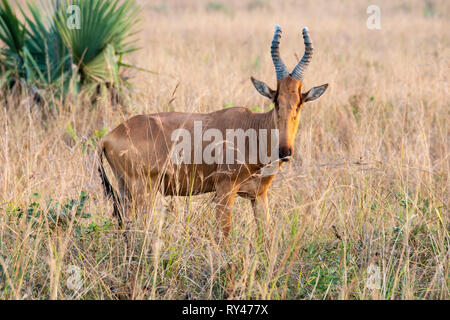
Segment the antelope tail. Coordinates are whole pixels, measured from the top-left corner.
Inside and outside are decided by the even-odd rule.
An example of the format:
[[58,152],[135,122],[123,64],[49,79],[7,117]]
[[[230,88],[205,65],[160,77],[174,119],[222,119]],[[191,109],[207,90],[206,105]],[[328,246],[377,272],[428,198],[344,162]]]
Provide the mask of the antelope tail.
[[98,150],[98,154],[99,164],[98,170],[101,178],[104,191],[106,197],[113,200],[113,214],[117,217],[119,222],[119,226],[123,227],[123,221],[121,213],[119,208],[121,208],[121,202],[116,191],[115,191],[108,178],[105,171],[103,164],[103,156],[105,152],[104,146],[101,140]]

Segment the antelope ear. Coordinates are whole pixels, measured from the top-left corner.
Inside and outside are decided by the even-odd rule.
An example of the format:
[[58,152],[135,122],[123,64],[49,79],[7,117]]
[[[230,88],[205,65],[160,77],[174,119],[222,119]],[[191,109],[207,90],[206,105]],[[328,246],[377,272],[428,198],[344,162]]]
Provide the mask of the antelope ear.
[[274,101],[276,95],[276,91],[273,90],[267,86],[264,82],[257,80],[252,77],[251,76],[251,80],[257,91],[262,95]]
[[317,99],[325,92],[328,86],[328,84],[325,84],[320,86],[314,87],[307,92],[302,94],[302,99],[304,103],[316,100]]

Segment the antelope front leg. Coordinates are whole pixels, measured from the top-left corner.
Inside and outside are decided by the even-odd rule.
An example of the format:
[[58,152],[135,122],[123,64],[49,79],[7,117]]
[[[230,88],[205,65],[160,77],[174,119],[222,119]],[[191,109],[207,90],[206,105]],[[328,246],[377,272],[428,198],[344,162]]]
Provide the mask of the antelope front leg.
[[231,225],[231,218],[232,210],[237,192],[238,189],[232,186],[226,185],[221,185],[217,190],[216,195],[217,203],[216,212],[216,216],[217,220],[221,227],[224,238],[228,238],[229,233]]
[[269,211],[267,192],[265,192],[251,201],[253,211],[257,225],[258,231],[259,232],[266,230],[270,235],[271,231],[271,227]]

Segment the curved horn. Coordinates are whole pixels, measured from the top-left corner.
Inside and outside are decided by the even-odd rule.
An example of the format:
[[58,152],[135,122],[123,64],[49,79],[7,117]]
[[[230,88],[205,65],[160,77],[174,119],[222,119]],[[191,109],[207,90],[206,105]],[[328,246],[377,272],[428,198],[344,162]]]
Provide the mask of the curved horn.
[[271,46],[271,53],[273,62],[276,72],[276,76],[277,80],[281,80],[289,75],[283,62],[280,56],[279,50],[279,46],[281,35],[281,29],[279,25],[276,25],[273,40]]
[[305,52],[302,58],[292,72],[292,77],[302,82],[304,78],[304,74],[309,64],[312,57],[313,51],[313,45],[310,37],[308,32],[308,28],[304,27],[302,31],[305,47]]

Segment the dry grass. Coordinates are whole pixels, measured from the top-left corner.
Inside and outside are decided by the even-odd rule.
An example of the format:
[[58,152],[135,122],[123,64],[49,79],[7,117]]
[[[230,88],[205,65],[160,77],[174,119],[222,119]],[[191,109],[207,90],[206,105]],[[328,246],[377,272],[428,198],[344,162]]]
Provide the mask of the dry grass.
[[[373,2],[283,1],[164,1],[154,4],[144,0],[142,50],[132,58],[140,66],[156,71],[159,75],[135,74],[136,87],[127,108],[111,106],[106,98],[95,106],[81,97],[61,105],[59,115],[37,108],[24,96],[14,94],[0,97],[0,299],[113,299],[252,298],[275,299],[449,299],[449,100],[448,87],[450,11],[448,1],[408,2],[376,1],[381,8],[381,30],[367,30],[365,9]],[[257,94],[248,78],[252,75],[273,85],[275,80],[269,49],[273,28],[277,22],[284,28],[281,51],[287,65],[293,67],[303,51],[299,28],[307,24],[315,44],[315,55],[306,77],[306,88],[328,82],[331,87],[319,101],[304,108],[293,162],[283,168],[271,188],[269,198],[275,232],[267,244],[258,238],[249,202],[237,200],[233,215],[230,251],[225,253],[211,241],[218,230],[214,218],[214,204],[210,195],[176,199],[175,212],[164,211],[161,198],[152,213],[136,219],[132,255],[125,252],[123,239],[111,214],[111,205],[103,196],[90,141],[95,144],[95,130],[111,129],[131,115],[171,110],[188,111],[211,111],[228,104],[268,109],[269,103]],[[381,269],[380,290],[366,287],[370,265]],[[83,286],[78,290],[71,290],[67,285],[75,275],[69,266],[81,268]],[[82,190],[90,197],[79,202]],[[175,100],[168,104],[178,83]]]

